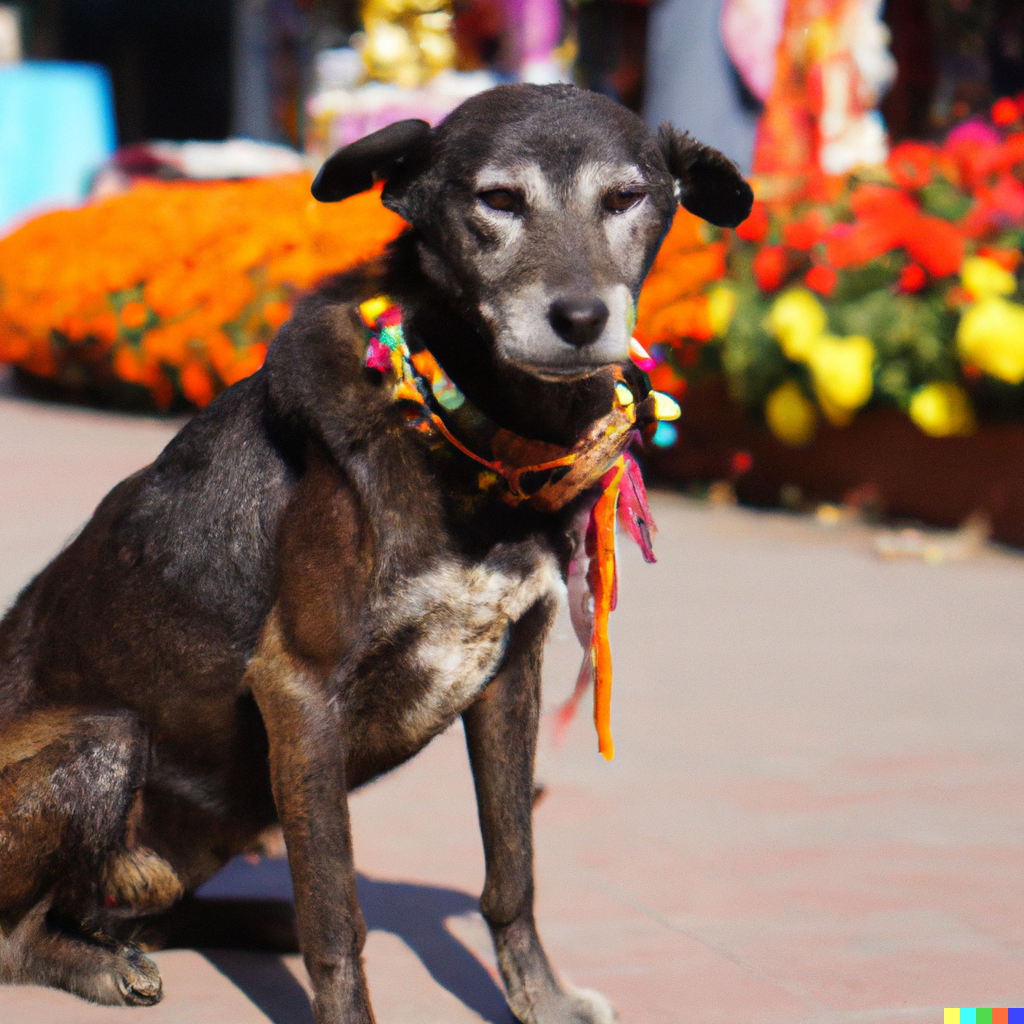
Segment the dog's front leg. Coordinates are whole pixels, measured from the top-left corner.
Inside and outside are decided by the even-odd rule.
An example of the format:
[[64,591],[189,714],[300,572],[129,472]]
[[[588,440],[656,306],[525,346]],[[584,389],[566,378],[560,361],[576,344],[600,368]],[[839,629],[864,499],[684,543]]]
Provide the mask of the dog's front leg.
[[609,1003],[597,993],[564,989],[559,985],[539,939],[535,925],[532,828],[533,774],[539,720],[542,647],[554,610],[546,603],[538,603],[513,629],[504,667],[479,700],[462,715],[475,782],[486,863],[486,879],[480,907],[490,927],[512,1011],[523,1024],[613,1024],[617,1019]]
[[290,654],[282,639],[275,613],[271,613],[258,650],[247,669],[247,677],[267,729],[273,793],[287,846],[294,891],[300,946],[313,989],[313,1007],[316,1024],[374,1024],[361,957],[366,930],[357,899],[345,776],[346,749],[343,714],[338,701],[328,697],[323,676]]

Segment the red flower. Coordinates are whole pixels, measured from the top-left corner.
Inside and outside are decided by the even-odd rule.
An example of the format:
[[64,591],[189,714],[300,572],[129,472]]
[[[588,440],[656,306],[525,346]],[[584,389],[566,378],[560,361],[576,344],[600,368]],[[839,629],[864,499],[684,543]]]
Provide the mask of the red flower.
[[991,108],[991,115],[993,123],[999,126],[1005,126],[1014,123],[1021,114],[1021,110],[1016,102],[1012,99],[1008,97],[1003,97],[996,101]]
[[784,225],[782,230],[783,240],[786,246],[799,251],[808,251],[825,236],[828,227],[823,211],[816,209],[808,213],[804,218]]
[[773,291],[778,289],[785,279],[788,261],[785,249],[781,246],[766,246],[757,253],[752,263],[752,268],[754,276],[759,288],[763,291]]
[[809,270],[805,277],[805,282],[812,290],[825,297],[831,295],[835,288],[838,281],[838,274],[831,267],[824,265],[816,265]]
[[735,228],[736,235],[743,240],[757,243],[763,241],[768,232],[769,224],[766,208],[763,203],[754,201],[749,217]]
[[932,276],[936,278],[958,273],[964,257],[965,238],[953,224],[936,217],[921,217],[904,239],[904,245],[909,255],[923,266]]
[[906,232],[902,223],[896,220],[879,218],[867,220],[853,225],[845,224],[835,225],[829,232],[826,248],[827,259],[830,265],[838,269],[862,266],[901,245]]
[[853,192],[850,197],[850,207],[859,219],[878,218],[899,218],[903,220],[916,216],[921,211],[916,201],[899,190],[885,185],[861,184]]
[[907,293],[914,293],[924,287],[927,282],[927,275],[923,268],[915,263],[909,263],[901,272],[897,285],[898,292]]
[[914,190],[924,187],[932,180],[934,163],[936,156],[934,147],[918,142],[904,142],[893,148],[889,155],[887,162],[888,170],[894,181],[901,189]]

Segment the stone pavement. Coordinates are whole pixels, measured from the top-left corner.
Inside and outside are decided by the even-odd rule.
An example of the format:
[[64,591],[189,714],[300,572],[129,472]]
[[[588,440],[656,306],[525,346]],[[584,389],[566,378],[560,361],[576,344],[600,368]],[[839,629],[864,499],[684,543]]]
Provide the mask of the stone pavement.
[[[566,978],[610,995],[625,1024],[935,1024],[946,1006],[1024,1006],[1024,557],[991,548],[964,562],[880,561],[866,527],[823,528],[812,519],[720,508],[659,492],[651,502],[659,523],[658,564],[648,567],[623,543],[620,603],[613,617],[615,762],[602,762],[588,717],[582,713],[560,748],[543,734],[538,773],[547,790],[536,811],[538,918],[551,957]],[[362,903],[370,931],[365,955],[379,1024],[512,1024],[495,977],[487,932],[475,908],[483,873],[471,784],[459,727],[450,730],[410,764],[351,799]],[[157,454],[174,424],[33,403],[0,395],[0,598],[5,602],[59,548],[113,483]],[[298,957],[178,950],[157,954],[167,994],[158,1008],[114,1011],[42,989],[0,987],[0,1024],[311,1024]],[[211,892],[288,894],[284,861],[235,862],[211,884]],[[567,623],[560,623],[548,649],[547,701],[556,703],[570,689],[580,654]]]

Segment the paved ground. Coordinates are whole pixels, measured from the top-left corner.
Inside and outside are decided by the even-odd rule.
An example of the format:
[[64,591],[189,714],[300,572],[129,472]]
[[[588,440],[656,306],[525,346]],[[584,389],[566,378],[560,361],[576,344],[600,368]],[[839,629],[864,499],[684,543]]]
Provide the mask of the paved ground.
[[[1022,661],[1024,558],[990,549],[963,563],[881,562],[864,527],[825,529],[812,519],[750,513],[658,493],[652,502],[661,528],[655,567],[624,550],[620,604],[613,618],[616,676],[613,723],[618,754],[610,766],[598,757],[592,728],[582,715],[560,749],[544,736],[538,772],[548,791],[537,810],[538,916],[548,949],[566,978],[609,994],[626,1024],[922,1024],[941,1021],[941,1007],[1024,1005],[1024,669]],[[454,728],[404,769],[352,798],[363,908],[370,928],[366,957],[380,1024],[510,1024],[475,901],[483,876],[471,787],[460,731]],[[174,430],[166,423],[45,406],[0,396],[0,599],[6,602],[80,524],[109,486],[153,456]],[[0,1024],[207,1024],[310,1024],[297,958],[172,951],[157,955],[165,980],[166,1000],[156,1009],[110,1011],[40,989],[0,989]],[[288,893],[285,862],[237,863],[213,884],[222,892]],[[580,653],[564,625],[551,642],[545,671],[550,702],[571,686]]]

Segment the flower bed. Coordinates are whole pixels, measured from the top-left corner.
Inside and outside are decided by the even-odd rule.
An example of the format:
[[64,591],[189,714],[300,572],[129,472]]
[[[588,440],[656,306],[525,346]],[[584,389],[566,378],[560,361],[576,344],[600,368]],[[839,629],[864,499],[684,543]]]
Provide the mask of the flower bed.
[[40,216],[0,242],[0,358],[33,375],[122,404],[168,409],[175,404],[205,405],[220,390],[258,369],[270,338],[287,317],[297,296],[325,275],[346,269],[378,253],[404,226],[402,220],[382,207],[374,191],[329,207],[315,202],[309,194],[310,178],[304,174],[248,181],[208,183],[158,182],[141,184],[122,195],[84,207]]
[[887,164],[840,179],[818,178],[801,200],[758,204],[731,239],[724,232],[712,244],[722,271],[710,274],[702,293],[673,324],[677,336],[654,339],[660,387],[678,394],[710,373],[724,374],[731,398],[782,441],[794,446],[809,445],[822,423],[846,427],[862,409],[889,406],[904,412],[923,433],[937,437],[971,434],[981,419],[1024,413],[1024,318],[1019,275],[1024,234],[1024,101],[1002,100],[992,111],[996,127],[970,123],[954,132],[943,146],[907,142],[893,149]]

